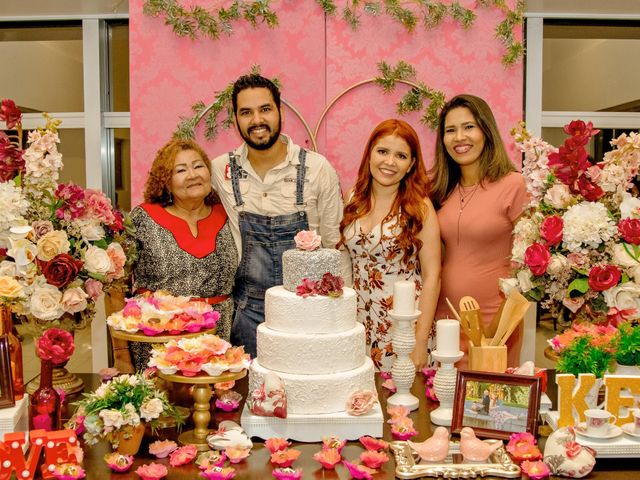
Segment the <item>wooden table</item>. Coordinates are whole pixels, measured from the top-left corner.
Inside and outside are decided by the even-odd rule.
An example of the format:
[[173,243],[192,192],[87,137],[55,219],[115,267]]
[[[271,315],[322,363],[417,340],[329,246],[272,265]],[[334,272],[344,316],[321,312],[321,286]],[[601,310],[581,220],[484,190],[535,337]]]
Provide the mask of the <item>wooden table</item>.
[[[127,473],[121,474],[111,473],[103,460],[103,456],[111,451],[110,446],[104,442],[91,447],[85,447],[85,456],[84,467],[87,473],[87,479],[140,480],[134,472],[137,467],[153,461],[166,464],[169,470],[168,480],[189,479],[197,479],[199,471],[193,463],[184,467],[174,468],[169,466],[168,459],[157,460],[148,454],[148,444],[158,439],[145,436],[142,446],[133,466]],[[293,445],[303,453],[292,467],[303,469],[303,479],[350,479],[349,473],[344,466],[338,465],[334,471],[324,469],[311,457],[322,448],[320,444],[297,444]],[[591,480],[628,480],[640,478],[640,469],[637,459],[599,459],[595,470],[586,479]],[[233,466],[236,470],[235,480],[259,480],[272,478],[272,467],[269,461],[269,451],[260,443],[255,443],[251,455],[243,462]],[[410,414],[419,433],[413,440],[420,441],[430,437],[435,426],[429,421],[429,412],[438,406],[425,399],[423,377],[418,373],[411,392],[420,399],[419,409]],[[359,456],[363,449],[359,442],[349,442],[342,452],[343,459],[359,463]],[[212,413],[212,419],[216,423],[226,419],[240,423],[240,411],[227,413],[215,409]],[[389,453],[391,459],[374,478],[374,480],[395,479],[393,455]],[[100,382],[98,375],[86,374],[81,376],[85,382],[87,391],[97,388]],[[548,393],[555,407],[556,395],[554,372],[550,372]],[[388,393],[381,385],[380,378],[375,378],[384,412]],[[177,438],[177,431],[170,429],[159,431],[159,438]],[[246,398],[247,378],[239,381],[235,389]],[[190,398],[187,391],[176,389],[173,393],[185,397],[184,405],[189,406]],[[391,440],[390,430],[385,422],[383,437],[387,440]],[[540,438],[541,448],[544,449],[544,438]]]

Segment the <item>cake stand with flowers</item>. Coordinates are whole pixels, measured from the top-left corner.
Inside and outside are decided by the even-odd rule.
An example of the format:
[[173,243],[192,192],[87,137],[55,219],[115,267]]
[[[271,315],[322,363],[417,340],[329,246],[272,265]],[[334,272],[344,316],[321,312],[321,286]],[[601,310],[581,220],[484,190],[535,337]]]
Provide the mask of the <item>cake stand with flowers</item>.
[[194,411],[192,416],[195,429],[184,432],[178,437],[178,441],[184,445],[191,444],[195,445],[198,451],[206,451],[210,449],[206,438],[210,434],[209,423],[211,419],[210,408],[210,404],[213,394],[212,385],[218,383],[233,381],[240,379],[246,376],[248,370],[244,369],[238,372],[227,372],[217,376],[211,376],[203,373],[192,376],[187,376],[179,374],[164,374],[159,371],[158,376],[164,380],[170,382],[188,384],[193,385],[192,396],[194,400]]
[[216,329],[214,328],[192,333],[187,333],[187,332],[176,335],[146,335],[139,332],[131,333],[124,331],[118,330],[112,327],[108,327],[112,338],[120,339],[128,341],[155,344],[163,344],[176,339],[185,338],[195,338],[203,334],[214,334]]

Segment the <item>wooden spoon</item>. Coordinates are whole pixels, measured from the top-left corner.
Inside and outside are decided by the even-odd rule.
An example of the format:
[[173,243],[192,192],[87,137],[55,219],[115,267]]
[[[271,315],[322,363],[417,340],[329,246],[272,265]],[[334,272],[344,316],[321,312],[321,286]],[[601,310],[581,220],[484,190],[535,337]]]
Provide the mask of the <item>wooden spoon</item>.
[[470,338],[475,345],[478,346],[482,345],[482,340],[481,321],[482,323],[480,308],[478,302],[473,297],[465,296],[460,299],[459,306],[461,313],[461,315],[466,316],[471,334]]
[[528,302],[526,298],[519,293],[516,289],[512,289],[509,294],[505,302],[496,332],[490,344],[493,346],[497,346],[511,325],[511,320],[523,309],[526,304],[528,309]]
[[523,320],[525,315],[531,305],[527,302],[527,304],[519,303],[513,311],[511,319],[506,330],[498,342],[498,345],[505,345],[507,341],[511,335]]
[[454,316],[459,322],[463,331],[470,340],[472,335],[466,316],[461,316],[457,311],[448,298],[445,298],[449,308]]

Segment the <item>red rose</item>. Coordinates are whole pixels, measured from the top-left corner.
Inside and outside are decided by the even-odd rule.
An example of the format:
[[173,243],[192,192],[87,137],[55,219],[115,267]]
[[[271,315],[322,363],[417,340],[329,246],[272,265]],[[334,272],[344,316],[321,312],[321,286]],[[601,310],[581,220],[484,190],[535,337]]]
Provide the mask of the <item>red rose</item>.
[[68,332],[64,330],[56,328],[51,328],[46,330],[40,338],[36,342],[36,352],[39,358],[43,360],[49,360],[55,365],[60,365],[68,361],[73,353],[75,348],[72,335]]
[[588,283],[591,288],[596,291],[604,291],[609,289],[618,284],[621,277],[621,270],[616,266],[608,265],[604,267],[595,266],[589,271]]
[[20,110],[12,100],[8,99],[2,99],[0,106],[0,120],[3,120],[6,124],[6,129],[13,129],[16,124],[20,122],[22,114]]
[[548,265],[549,265],[551,257],[549,250],[545,245],[535,242],[526,249],[524,259],[525,263],[530,269],[533,274],[537,276],[541,276],[545,274]]
[[640,219],[635,219],[628,218],[621,220],[618,224],[618,230],[625,242],[636,245],[640,245]]
[[61,289],[65,287],[75,279],[83,265],[83,262],[75,259],[69,254],[62,253],[57,255],[51,260],[48,262],[42,262],[42,272],[49,284]]
[[557,216],[552,216],[545,219],[541,226],[540,233],[542,238],[547,241],[547,246],[553,246],[557,245],[562,241],[563,235],[563,221],[561,217]]

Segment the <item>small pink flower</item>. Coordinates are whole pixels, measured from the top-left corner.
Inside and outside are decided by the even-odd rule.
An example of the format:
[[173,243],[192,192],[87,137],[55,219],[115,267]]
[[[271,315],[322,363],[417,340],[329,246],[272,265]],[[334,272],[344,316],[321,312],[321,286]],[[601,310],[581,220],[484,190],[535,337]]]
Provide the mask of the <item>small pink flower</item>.
[[394,393],[397,391],[397,387],[395,385],[393,381],[393,379],[389,378],[382,383],[382,387],[386,388],[387,389],[391,392]]
[[85,281],[85,290],[87,294],[90,298],[94,300],[100,296],[103,292],[103,285],[100,281],[90,278]]
[[313,281],[307,278],[304,278],[301,284],[296,287],[296,294],[305,298],[309,296],[314,296],[316,293],[316,282]]
[[567,455],[569,458],[573,458],[580,454],[582,450],[582,446],[578,443],[574,441],[570,441],[565,444],[565,451]]
[[175,450],[171,453],[169,458],[169,462],[172,467],[176,467],[180,466],[185,465],[192,462],[195,458],[197,454],[197,446],[189,444]]
[[275,452],[271,454],[270,461],[273,464],[281,468],[290,467],[297,459],[300,455],[301,451],[293,449],[283,449]]
[[217,390],[228,390],[232,389],[235,385],[235,381],[231,380],[232,381],[225,382],[221,382],[214,384],[214,388]]
[[344,460],[343,464],[347,469],[352,478],[357,479],[372,480],[372,474],[377,472],[376,471],[362,465],[353,464]]
[[406,417],[409,415],[410,411],[408,408],[400,405],[396,406],[387,406],[387,412],[389,416],[393,418],[402,417]]
[[269,450],[272,454],[279,451],[286,449],[292,444],[285,439],[278,437],[274,437],[266,440],[265,445]]
[[154,442],[149,445],[149,453],[157,458],[165,458],[168,456],[178,448],[178,446],[176,442],[170,440],[166,440],[162,441],[159,440]]
[[546,464],[542,461],[538,461],[532,462],[528,461],[524,461],[521,465],[521,471],[528,476],[530,480],[539,480],[550,476],[550,471]]
[[213,466],[205,470],[201,471],[200,476],[208,480],[229,480],[234,477],[236,472],[234,468],[230,467],[224,468],[220,466]]
[[302,469],[282,468],[275,468],[272,472],[272,474],[276,479],[281,480],[300,480],[302,476]]
[[116,472],[125,472],[129,470],[132,465],[134,461],[134,457],[131,455],[123,455],[117,452],[113,452],[113,453],[105,455],[104,459],[108,467],[112,470]]
[[226,455],[222,452],[215,450],[210,450],[200,453],[195,462],[199,469],[204,470],[210,469],[212,467],[223,467],[226,459]]
[[401,418],[397,419],[388,420],[388,423],[391,423],[391,432],[394,439],[405,441],[411,438],[417,434],[417,432],[413,426],[413,421],[409,418]]
[[389,460],[388,455],[383,452],[371,451],[363,451],[360,456],[360,460],[368,467],[373,469],[377,469]]
[[329,470],[334,469],[336,464],[340,463],[342,459],[340,454],[337,449],[333,448],[324,448],[313,455],[314,460],[318,461],[322,466],[325,469]]
[[346,440],[343,440],[333,434],[332,436],[326,437],[322,437],[323,449],[335,448],[340,454],[346,444]]
[[135,472],[142,480],[158,480],[168,475],[168,471],[165,465],[155,463],[150,463],[137,468]]
[[360,390],[352,393],[348,398],[346,404],[346,410],[349,415],[358,416],[363,415],[371,411],[378,399],[376,392],[369,390]]
[[321,237],[314,231],[303,231],[298,232],[294,238],[294,240],[298,249],[310,251],[317,249],[321,244]]
[[65,463],[56,465],[52,473],[57,480],[75,480],[82,479],[86,477],[86,473],[84,469],[78,465],[73,463]]
[[388,447],[388,443],[381,439],[377,439],[370,436],[363,436],[358,439],[367,450],[373,451],[386,450]]
[[239,406],[242,399],[242,395],[234,391],[230,390],[226,390],[216,399],[215,404],[216,407],[226,412],[229,412],[237,410]]
[[101,369],[98,373],[100,376],[102,381],[104,382],[110,380],[114,377],[118,376],[120,373],[118,369],[116,368],[111,367],[109,368],[105,368]]
[[250,449],[243,448],[239,448],[227,447],[224,452],[230,462],[234,464],[240,463],[248,457],[250,453]]

